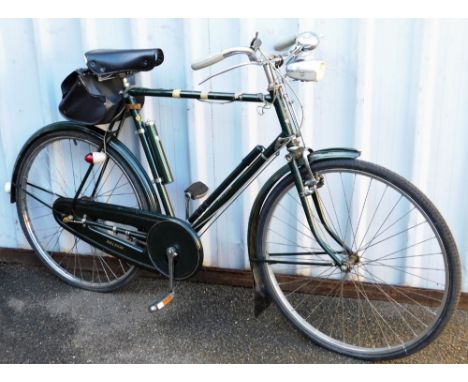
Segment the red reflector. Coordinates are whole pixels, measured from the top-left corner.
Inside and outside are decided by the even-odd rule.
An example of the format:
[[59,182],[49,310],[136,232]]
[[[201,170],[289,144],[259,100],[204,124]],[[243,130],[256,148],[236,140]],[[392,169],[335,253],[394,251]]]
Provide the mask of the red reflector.
[[87,163],[92,164],[93,164],[93,154],[91,153],[87,153],[89,154],[85,155],[84,159]]

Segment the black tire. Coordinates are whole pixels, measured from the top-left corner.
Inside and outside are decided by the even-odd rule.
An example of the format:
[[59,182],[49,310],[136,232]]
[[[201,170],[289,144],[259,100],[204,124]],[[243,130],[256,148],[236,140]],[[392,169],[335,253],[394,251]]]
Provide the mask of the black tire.
[[[100,251],[60,227],[53,217],[51,207],[58,194],[65,197],[73,197],[89,165],[83,160],[87,152],[96,151],[102,143],[101,137],[76,128],[70,127],[42,135],[26,151],[19,166],[16,189],[16,202],[20,224],[29,243],[42,262],[57,276],[70,285],[91,291],[108,292],[123,287],[137,275],[137,268]],[[146,210],[150,209],[150,200],[140,179],[117,151],[107,144],[107,154],[109,161],[102,175],[101,181],[96,189],[96,200],[109,203],[135,207]],[[80,196],[91,195],[102,166],[101,164],[93,166],[93,171]]]
[[[354,256],[348,256],[326,231],[314,209],[314,221],[321,238],[344,259],[348,259],[349,266],[342,269],[333,264],[329,255],[325,254],[307,225],[301,205],[292,203],[290,199],[300,200],[291,175],[285,176],[270,192],[258,216],[255,255],[259,260],[260,273],[267,292],[283,314],[295,327],[317,344],[335,352],[365,360],[378,360],[396,358],[418,351],[437,337],[448,322],[456,307],[460,290],[461,275],[460,262],[455,242],[444,219],[427,197],[413,185],[399,175],[377,165],[358,160],[346,159],[333,159],[316,162],[311,166],[314,175],[322,175],[324,183],[317,191],[330,229],[353,250]],[[276,263],[285,260],[288,264]]]

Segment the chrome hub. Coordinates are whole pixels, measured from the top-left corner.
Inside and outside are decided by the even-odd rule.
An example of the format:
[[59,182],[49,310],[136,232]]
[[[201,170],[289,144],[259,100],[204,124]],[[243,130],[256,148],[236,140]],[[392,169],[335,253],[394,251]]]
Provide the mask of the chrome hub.
[[345,262],[340,265],[341,270],[344,272],[350,272],[354,267],[356,265],[360,262],[360,256],[356,253],[352,253],[346,260]]

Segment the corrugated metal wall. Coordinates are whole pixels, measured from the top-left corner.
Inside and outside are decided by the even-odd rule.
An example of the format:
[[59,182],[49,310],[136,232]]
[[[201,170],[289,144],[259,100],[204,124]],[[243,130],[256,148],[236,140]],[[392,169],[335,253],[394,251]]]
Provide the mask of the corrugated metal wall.
[[[239,62],[242,58],[233,58],[215,68],[193,73],[189,65],[192,60],[230,46],[247,45],[257,30],[267,50],[277,41],[300,31],[313,30],[323,37],[316,55],[327,62],[326,77],[318,84],[304,84],[296,86],[305,106],[304,134],[311,147],[352,146],[362,149],[364,158],[393,169],[411,180],[432,199],[444,215],[453,231],[463,259],[464,275],[468,273],[468,241],[465,233],[468,228],[468,204],[464,201],[468,186],[465,165],[468,158],[468,20],[336,20],[332,19],[308,20],[298,19],[276,20],[259,19],[185,20],[178,19],[150,20],[111,19],[99,20],[56,19],[51,20],[0,20],[0,180],[2,184],[9,180],[16,156],[27,137],[44,125],[62,118],[57,111],[61,80],[72,70],[83,65],[83,52],[95,48],[128,48],[161,47],[167,58],[162,66],[139,77],[143,86],[228,91],[265,91],[265,82],[260,69],[251,68],[234,71],[200,86],[198,82],[219,68]],[[183,189],[194,180],[202,180],[211,187],[219,183],[256,143],[269,144],[279,129],[271,110],[260,118],[255,105],[210,105],[194,101],[156,99],[145,104],[145,117],[157,121],[176,180],[169,188],[178,216],[183,216]],[[248,267],[245,239],[249,211],[256,193],[270,171],[266,171],[203,237],[205,248],[205,265],[233,268]],[[9,204],[8,195],[1,193],[0,247],[28,247],[18,224],[14,206]],[[134,138],[128,131],[125,138],[132,146]],[[464,290],[468,292],[468,279],[464,276]]]

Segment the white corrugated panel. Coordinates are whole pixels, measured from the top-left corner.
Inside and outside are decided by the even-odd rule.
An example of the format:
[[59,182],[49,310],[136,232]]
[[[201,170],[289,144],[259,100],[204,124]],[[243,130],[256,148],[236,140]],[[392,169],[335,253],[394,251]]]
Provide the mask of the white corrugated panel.
[[[463,259],[464,276],[468,269],[468,241],[465,232],[468,228],[468,205],[465,201],[465,192],[468,187],[465,167],[468,138],[468,55],[466,47],[468,39],[468,20],[308,20],[298,19],[276,20],[240,20],[236,19],[204,20],[131,20],[125,19],[91,20],[64,19],[46,20],[0,20],[0,172],[2,184],[9,180],[17,154],[27,138],[42,126],[62,118],[57,109],[60,98],[60,82],[70,71],[83,65],[83,52],[95,48],[128,48],[159,47],[165,51],[165,63],[151,72],[142,74],[139,79],[142,86],[170,88],[261,92],[266,89],[261,69],[251,68],[234,71],[198,87],[197,83],[218,68],[193,73],[189,65],[192,60],[231,46],[247,45],[257,30],[267,51],[276,42],[299,31],[313,30],[323,37],[316,55],[327,62],[326,76],[318,85],[306,84],[295,86],[305,105],[304,135],[308,144],[314,148],[341,146],[357,147],[363,151],[363,158],[390,168],[408,178],[426,193],[442,212],[453,232]],[[271,109],[260,117],[255,105],[211,105],[195,101],[160,99],[148,100],[144,110],[145,118],[156,120],[176,181],[168,187],[178,216],[184,215],[183,189],[194,180],[202,180],[213,189],[255,144],[269,144],[280,130]],[[245,237],[250,208],[257,191],[272,169],[268,169],[203,237],[205,248],[205,265],[232,268],[248,268]],[[17,222],[15,206],[10,204],[8,195],[1,193],[0,247],[28,247]],[[124,136],[131,147],[136,147],[130,130]],[[233,58],[218,67],[223,67],[239,62],[242,58]],[[464,277],[464,290],[468,292],[468,279]],[[284,162],[279,158],[276,167]]]

